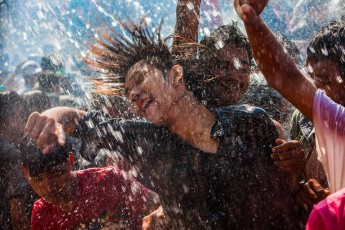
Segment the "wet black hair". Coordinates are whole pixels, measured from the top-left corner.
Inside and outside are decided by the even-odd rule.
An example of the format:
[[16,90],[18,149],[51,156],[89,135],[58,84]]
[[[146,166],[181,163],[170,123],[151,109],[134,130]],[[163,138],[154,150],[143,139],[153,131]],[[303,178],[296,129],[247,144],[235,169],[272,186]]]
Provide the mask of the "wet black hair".
[[[105,73],[108,76],[102,76],[98,78],[94,78],[96,88],[96,92],[104,92],[108,91],[112,93],[120,92],[123,88],[124,78],[131,66],[141,61],[154,66],[164,73],[171,69],[173,65],[172,56],[166,41],[161,38],[161,28],[163,23],[163,19],[157,28],[148,27],[143,18],[139,24],[131,23],[133,22],[125,23],[118,21],[124,31],[124,35],[119,34],[118,32],[113,30],[111,35],[104,34],[99,32],[101,39],[95,38],[96,44],[90,45],[90,51],[91,55],[84,60],[90,66],[95,67],[97,72]],[[97,88],[103,88],[103,90],[97,90]],[[121,84],[113,84],[115,83],[123,83]]]
[[43,154],[37,146],[36,142],[32,138],[24,137],[20,143],[21,159],[23,164],[27,169],[30,176],[37,176],[45,172],[50,172],[54,170],[58,166],[64,163],[68,162],[69,154],[74,151],[72,144],[69,138],[66,138],[66,142],[64,146],[57,145],[51,153],[47,154]]
[[[96,71],[104,74],[99,77],[93,77],[95,89],[95,93],[114,94],[120,94],[123,89],[124,78],[130,68],[135,64],[140,62],[152,65],[162,71],[163,76],[167,76],[166,72],[171,69],[174,64],[178,64],[182,66],[184,70],[184,79],[188,88],[198,100],[202,101],[213,107],[217,107],[217,104],[211,101],[217,101],[213,88],[208,87],[208,80],[214,76],[212,74],[205,74],[205,69],[209,69],[204,64],[210,62],[205,59],[201,59],[184,52],[177,52],[177,54],[172,54],[169,47],[166,42],[168,38],[172,38],[171,36],[166,39],[162,39],[160,33],[163,21],[157,28],[149,27],[142,21],[138,25],[131,23],[125,23],[119,22],[127,36],[121,35],[117,31],[112,31],[112,35],[100,33],[100,39],[95,38],[96,44],[90,45],[90,54],[84,61],[89,65],[95,68]],[[200,47],[204,49],[211,50],[206,45],[194,44],[180,44],[177,50],[187,49],[193,46]],[[249,47],[249,44],[245,36],[236,27],[239,32],[239,37],[236,41]],[[231,28],[235,27],[233,24]]]
[[323,59],[328,59],[336,63],[341,74],[341,77],[345,78],[345,21],[332,21],[331,23],[321,28],[319,32],[315,33],[309,44],[307,48],[307,56],[309,60],[318,61],[325,60]]
[[209,54],[221,48],[219,43],[226,44],[234,44],[240,47],[242,46],[246,49],[248,57],[249,57],[249,62],[251,66],[254,64],[253,59],[253,55],[250,48],[249,42],[247,38],[240,30],[236,22],[232,22],[232,23],[228,25],[224,25],[220,26],[217,30],[213,31],[210,35],[206,36],[205,36],[201,39],[200,44],[201,44],[209,48],[210,49],[201,49],[200,51],[200,55],[201,59],[205,59],[205,58],[210,61],[213,61],[207,57],[212,57],[214,56]]
[[276,37],[280,44],[282,44],[287,53],[295,60],[293,61],[297,61],[296,65],[297,64],[300,62],[300,52],[298,48],[294,42],[293,42],[289,39],[284,34],[275,32],[277,33],[274,33],[275,37]]
[[237,24],[234,22],[229,25],[223,25],[209,35],[202,38],[201,42],[198,46],[198,57],[182,57],[183,61],[179,60],[181,63],[185,63],[183,66],[186,71],[184,71],[185,75],[186,83],[188,87],[200,101],[204,102],[205,105],[210,108],[226,106],[239,103],[236,101],[229,101],[225,106],[220,97],[227,91],[231,90],[231,87],[238,87],[244,94],[248,86],[244,84],[238,85],[231,85],[227,84],[223,81],[218,81],[215,75],[215,71],[219,69],[224,65],[222,60],[220,60],[216,53],[223,45],[230,44],[234,44],[240,47],[244,47],[247,53],[249,65],[248,74],[248,79],[251,68],[253,65],[253,58],[247,37],[241,32]]
[[19,94],[13,91],[7,91],[3,92],[0,92],[0,122],[3,122],[9,118],[13,117],[15,113],[21,109],[22,116],[26,119],[27,115],[27,104]]

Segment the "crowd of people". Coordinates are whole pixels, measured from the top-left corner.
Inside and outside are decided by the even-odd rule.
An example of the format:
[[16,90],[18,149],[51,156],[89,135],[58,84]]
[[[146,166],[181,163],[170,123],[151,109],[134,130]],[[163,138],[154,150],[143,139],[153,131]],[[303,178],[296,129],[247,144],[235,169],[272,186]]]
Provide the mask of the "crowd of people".
[[[167,38],[161,37],[162,22],[156,27],[147,24],[144,17],[139,23],[118,20],[124,34],[114,31],[96,36],[84,61],[94,72],[92,95],[87,104],[80,104],[73,98],[73,90],[59,58],[52,56],[41,57],[40,63],[30,60],[21,63],[13,73],[1,78],[0,107],[0,156],[1,184],[0,219],[3,229],[308,229],[345,229],[345,180],[343,176],[345,165],[344,123],[345,111],[345,21],[333,21],[314,34],[306,51],[305,68],[300,68],[299,49],[282,34],[273,33],[266,25],[261,15],[269,0],[233,0],[234,8],[245,25],[246,35],[242,33],[237,24],[222,25],[197,42],[201,0],[178,0],[176,12],[178,20],[173,34]],[[23,86],[18,88],[18,78]]]

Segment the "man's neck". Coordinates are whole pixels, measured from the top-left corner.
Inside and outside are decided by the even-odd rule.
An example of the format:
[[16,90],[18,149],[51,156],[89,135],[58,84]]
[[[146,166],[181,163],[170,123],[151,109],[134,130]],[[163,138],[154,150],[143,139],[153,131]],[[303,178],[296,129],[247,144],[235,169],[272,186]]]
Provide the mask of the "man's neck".
[[216,153],[218,148],[219,141],[211,137],[211,130],[216,121],[216,118],[213,112],[208,109],[190,93],[184,97],[179,100],[174,109],[173,107],[171,113],[176,113],[172,117],[176,118],[171,121],[168,126],[169,130],[175,133],[180,137],[188,142],[197,148],[205,152]]
[[58,204],[59,208],[64,212],[68,212],[72,210],[74,205],[74,202],[76,198],[79,187],[78,179],[77,174],[75,171],[71,171],[70,176],[70,178],[71,182],[68,190],[64,197],[63,201]]

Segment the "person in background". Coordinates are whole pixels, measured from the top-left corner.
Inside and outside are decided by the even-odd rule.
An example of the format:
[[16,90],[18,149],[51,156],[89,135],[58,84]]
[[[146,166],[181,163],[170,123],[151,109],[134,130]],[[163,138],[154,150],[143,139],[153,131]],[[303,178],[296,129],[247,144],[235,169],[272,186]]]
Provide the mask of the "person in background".
[[31,113],[36,111],[38,112],[42,112],[52,107],[50,103],[49,97],[46,94],[39,90],[32,90],[22,95],[23,99],[25,100],[27,104],[28,114],[32,114]]
[[41,71],[40,66],[37,62],[31,61],[26,61],[19,65],[21,67],[20,68],[17,73],[22,76],[22,77],[24,80],[24,86],[20,91],[16,91],[21,95],[33,90],[37,90],[38,88],[38,73]]
[[20,152],[17,145],[20,138],[24,131],[24,124],[26,117],[26,107],[25,102],[16,92],[10,91],[0,92],[0,194],[0,221],[2,229],[29,229],[30,210],[32,202],[31,195],[33,195],[30,190],[27,182],[23,174],[20,169]]

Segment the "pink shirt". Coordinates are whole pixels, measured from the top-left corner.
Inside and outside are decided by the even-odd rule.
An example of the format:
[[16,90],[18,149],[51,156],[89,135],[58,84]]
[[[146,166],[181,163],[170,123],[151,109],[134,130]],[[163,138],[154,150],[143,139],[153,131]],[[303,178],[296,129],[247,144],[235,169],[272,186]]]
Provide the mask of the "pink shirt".
[[306,230],[330,230],[345,229],[345,188],[336,193],[332,194],[322,201],[315,205],[310,215],[307,223]]
[[338,191],[345,187],[345,108],[342,106],[336,103],[325,94],[323,90],[318,90],[314,96],[313,113],[313,120],[316,136],[316,147],[318,154],[318,158],[322,164],[327,176],[331,193]]

